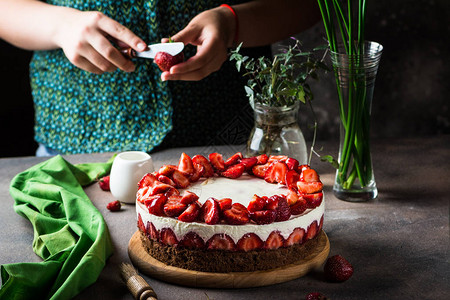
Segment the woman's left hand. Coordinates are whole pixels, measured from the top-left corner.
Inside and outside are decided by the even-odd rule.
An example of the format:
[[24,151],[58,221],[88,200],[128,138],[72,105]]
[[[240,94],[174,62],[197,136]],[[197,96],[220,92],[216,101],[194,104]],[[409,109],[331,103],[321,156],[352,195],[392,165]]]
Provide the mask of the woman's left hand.
[[[226,7],[219,7],[205,11],[194,17],[186,27],[170,38],[174,41],[197,46],[197,50],[196,55],[184,62],[171,67],[170,71],[161,73],[161,80],[174,80],[197,81],[220,69],[220,68],[227,58],[228,48],[232,45],[235,33],[236,21],[232,13]],[[167,37],[161,42],[168,42]]]

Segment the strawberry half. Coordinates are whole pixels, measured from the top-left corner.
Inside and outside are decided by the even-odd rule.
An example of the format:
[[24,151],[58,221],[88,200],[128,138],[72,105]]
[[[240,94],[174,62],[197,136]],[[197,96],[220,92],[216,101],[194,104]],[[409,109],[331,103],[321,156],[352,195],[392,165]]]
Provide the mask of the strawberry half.
[[300,176],[300,180],[306,182],[319,182],[320,180],[320,178],[317,172],[313,169],[308,168],[308,169],[303,170]]
[[264,244],[264,248],[267,249],[277,249],[284,246],[285,241],[283,237],[281,235],[279,231],[272,231],[268,237]]
[[303,213],[307,208],[307,204],[305,199],[299,197],[297,202],[290,206],[290,210],[292,215],[299,215]]
[[306,240],[309,240],[315,237],[318,233],[318,225],[316,221],[312,222],[308,228],[306,235]]
[[288,156],[284,155],[270,155],[268,159],[268,162],[276,162],[274,161],[285,162],[288,158]]
[[236,245],[232,239],[228,235],[224,234],[216,234],[210,238],[207,243],[207,248],[210,250],[227,250],[232,251],[236,250]]
[[304,229],[300,228],[295,228],[288,238],[285,241],[285,245],[286,247],[291,246],[295,244],[302,244],[304,239],[305,233]]
[[183,152],[181,155],[178,165],[178,170],[180,171],[188,177],[193,175],[194,173],[194,166],[191,158],[187,154]]
[[278,199],[278,205],[276,211],[276,217],[275,221],[278,222],[289,220],[289,219],[291,216],[291,212],[287,199],[281,196],[275,195]]
[[142,219],[141,214],[138,214],[138,219],[137,224],[139,229],[146,234],[147,232],[147,231]]
[[310,182],[298,181],[297,184],[298,191],[299,193],[308,194],[317,193],[322,191],[323,187],[322,181],[321,183],[320,181],[314,182]]
[[286,174],[285,179],[285,183],[288,188],[297,188],[297,182],[299,179],[300,175],[294,170],[289,170]]
[[174,170],[172,175],[172,179],[175,183],[177,188],[186,188],[190,185],[190,181],[189,180],[182,172],[178,170]]
[[170,196],[164,206],[164,212],[166,216],[171,217],[178,217],[187,207],[187,205],[181,202],[181,196]]
[[231,179],[235,179],[240,177],[244,173],[245,169],[244,165],[238,164],[236,164],[231,166],[223,172],[220,174],[223,176]]
[[221,154],[217,153],[213,153],[209,154],[209,160],[211,164],[216,171],[216,172],[220,172],[224,170],[225,170],[225,163]]
[[172,177],[173,172],[178,169],[177,168],[177,167],[173,165],[164,165],[158,170],[158,174],[163,175],[168,177]]
[[169,228],[162,228],[160,232],[160,240],[163,244],[167,245],[171,245],[171,246],[179,244],[178,243],[178,241],[173,231]]
[[270,165],[269,163],[261,165],[258,164],[252,167],[252,171],[251,171],[253,175],[259,178],[265,178],[266,172],[268,169]]
[[298,160],[289,157],[289,158],[286,159],[286,164],[289,170],[292,170],[297,171],[299,164]]
[[299,199],[299,197],[296,191],[296,190],[289,188],[286,197],[287,201],[289,205],[290,206],[294,205]]
[[240,152],[238,152],[233,155],[227,160],[225,162],[225,167],[227,168],[236,164],[238,164],[243,157],[242,153]]
[[240,250],[247,252],[252,250],[259,249],[263,248],[264,244],[262,241],[256,234],[252,233],[247,233],[238,241],[237,245],[237,249]]
[[269,158],[266,154],[262,154],[256,157],[257,159],[257,163],[258,165],[262,165],[267,163]]
[[147,187],[152,187],[155,182],[158,181],[156,176],[154,174],[148,173],[147,174],[143,176],[141,180],[139,181],[138,185],[138,189],[139,189],[146,186]]
[[148,209],[149,213],[158,216],[163,216],[165,215],[164,210],[164,206],[167,200],[167,197],[163,194],[158,194],[149,197],[144,200],[145,205]]
[[250,212],[250,217],[256,224],[260,225],[264,224],[268,224],[272,223],[276,220],[277,216],[277,212],[273,210],[257,210],[259,211]]
[[214,170],[211,164],[207,158],[201,155],[194,155],[196,156],[192,157],[192,161],[193,163],[195,168],[201,170],[201,176],[204,177],[208,178],[214,176]]
[[155,56],[153,61],[157,64],[161,71],[169,71],[171,67],[184,61],[184,55],[182,51],[178,54],[174,56],[166,52],[157,52]]
[[220,209],[222,212],[226,210],[231,208],[232,204],[232,199],[230,198],[225,198],[218,200],[220,207]]
[[176,184],[173,181],[173,180],[168,177],[164,175],[159,175],[157,179],[158,179],[158,181],[175,187]]
[[249,158],[244,158],[240,160],[240,164],[241,164],[245,167],[245,171],[250,172],[251,172],[252,168],[256,165],[258,161],[256,157],[251,157]]
[[249,203],[247,207],[248,211],[251,212],[260,211],[258,210],[263,210],[265,206],[267,201],[267,197],[259,197],[259,196],[255,194],[252,199]]
[[204,221],[205,223],[209,225],[213,225],[218,223],[220,219],[220,205],[219,203],[216,199],[212,198],[208,198],[202,206],[200,213],[200,220]]
[[265,174],[264,178],[266,182],[273,183],[278,183],[285,184],[286,174],[288,170],[287,166],[284,162],[276,161],[270,165]]
[[159,232],[151,222],[147,222],[146,232],[148,237],[156,241],[159,241]]
[[249,213],[246,207],[239,203],[235,203],[233,204],[232,204],[231,208],[224,211],[223,212],[223,217],[227,224],[236,225],[240,225],[248,223],[250,218],[249,217]]
[[197,218],[200,212],[200,205],[196,202],[194,202],[190,204],[189,205],[178,217],[178,221],[179,220],[183,222],[193,222],[198,219]]
[[322,202],[323,197],[323,193],[322,192],[318,192],[318,193],[307,194],[303,194],[302,197],[306,200],[307,206],[307,208],[314,208],[319,206]]
[[188,191],[186,191],[182,197],[180,201],[185,204],[190,204],[198,200],[199,198],[195,193]]
[[196,249],[201,249],[205,248],[205,243],[201,237],[197,234],[193,232],[188,232],[179,243],[179,245],[185,247],[185,248]]
[[117,201],[113,201],[107,204],[107,209],[113,212],[118,211],[121,209],[121,205],[120,201],[116,200]]

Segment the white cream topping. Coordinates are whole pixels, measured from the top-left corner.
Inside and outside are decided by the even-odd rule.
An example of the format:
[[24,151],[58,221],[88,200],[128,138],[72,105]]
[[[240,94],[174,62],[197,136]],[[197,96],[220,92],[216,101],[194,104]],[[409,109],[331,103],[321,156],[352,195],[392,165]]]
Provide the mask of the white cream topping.
[[[325,199],[323,199],[321,205],[313,209],[307,209],[302,215],[292,216],[288,221],[277,222],[261,225],[254,224],[236,225],[221,224],[209,225],[204,223],[194,222],[188,223],[180,221],[174,218],[165,217],[161,217],[150,214],[144,204],[136,201],[136,210],[138,215],[140,214],[143,222],[145,225],[149,222],[153,223],[156,229],[171,228],[179,241],[186,234],[192,231],[196,233],[206,242],[215,234],[220,233],[224,233],[228,235],[237,243],[242,236],[247,233],[256,233],[264,242],[272,231],[278,231],[286,240],[295,228],[302,228],[306,230],[315,220],[319,224],[325,210]],[[204,203],[209,197],[213,197],[217,199],[227,198],[231,198],[235,204],[237,202],[247,206],[254,194],[261,196],[266,196],[286,194],[287,188],[283,186],[274,184],[270,184],[261,179],[246,175],[236,179],[231,179],[220,177],[216,177],[194,183],[187,190],[195,193],[200,197],[199,202]],[[183,194],[183,190],[179,191]]]

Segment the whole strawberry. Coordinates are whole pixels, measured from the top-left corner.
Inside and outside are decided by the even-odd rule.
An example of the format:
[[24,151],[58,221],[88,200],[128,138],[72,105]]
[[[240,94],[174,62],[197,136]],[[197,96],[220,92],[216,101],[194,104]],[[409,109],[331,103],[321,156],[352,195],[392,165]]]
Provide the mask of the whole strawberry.
[[110,191],[110,176],[106,176],[102,178],[98,181],[98,183],[99,185],[102,190],[106,191]]
[[173,56],[166,52],[157,52],[154,58],[154,61],[162,71],[169,71],[171,67],[184,61],[184,56],[183,52],[180,53],[174,56]]
[[327,300],[328,298],[320,293],[318,292],[312,292],[307,295],[305,299],[308,300]]
[[352,276],[353,272],[353,267],[345,258],[340,255],[335,255],[327,259],[324,268],[324,273],[327,280],[334,282],[342,282],[348,280]]
[[120,201],[116,201],[118,200],[114,201],[113,201],[107,204],[107,209],[113,212],[115,211],[119,211],[121,209],[121,205]]

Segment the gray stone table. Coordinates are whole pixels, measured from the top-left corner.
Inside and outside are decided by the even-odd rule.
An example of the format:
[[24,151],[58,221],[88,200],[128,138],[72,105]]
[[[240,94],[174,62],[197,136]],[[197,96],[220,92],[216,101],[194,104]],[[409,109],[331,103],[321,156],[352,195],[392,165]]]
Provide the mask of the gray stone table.
[[[336,199],[333,195],[334,170],[331,166],[314,158],[312,164],[318,171],[325,186],[326,202],[324,229],[329,238],[331,246],[330,255],[341,254],[353,264],[355,272],[352,278],[343,283],[329,283],[324,280],[321,268],[299,279],[267,287],[240,289],[208,289],[185,287],[166,283],[153,278],[143,276],[155,290],[160,300],[193,299],[303,299],[308,292],[318,291],[333,299],[450,299],[449,210],[450,186],[450,135],[444,135],[431,138],[372,140],[372,149],[375,175],[380,194],[376,200],[363,203],[350,203]],[[86,187],[86,192],[96,207],[100,210],[108,224],[115,250],[96,283],[84,290],[76,299],[133,299],[120,280],[118,267],[121,262],[129,262],[127,247],[132,234],[137,230],[134,205],[126,205],[121,212],[111,213],[106,208],[106,204],[114,199],[110,193],[101,191],[96,184]],[[45,159],[25,156],[25,158],[0,158],[0,264],[19,262],[39,262],[40,258],[32,252],[33,229],[29,222],[15,213],[13,209],[13,200],[9,194],[9,184],[14,175]],[[176,163],[181,152],[192,154],[221,151],[225,156],[243,149],[235,146],[213,147],[164,150],[152,155],[156,167],[168,163]],[[93,154],[64,156],[70,163],[98,162],[107,160],[112,154]],[[321,149],[320,153],[336,155],[338,145],[334,142],[319,142],[316,147]]]

